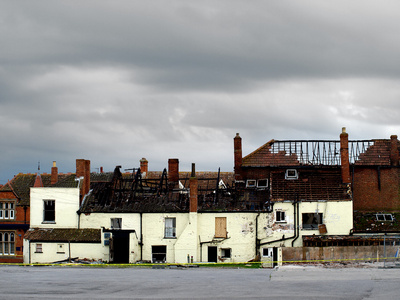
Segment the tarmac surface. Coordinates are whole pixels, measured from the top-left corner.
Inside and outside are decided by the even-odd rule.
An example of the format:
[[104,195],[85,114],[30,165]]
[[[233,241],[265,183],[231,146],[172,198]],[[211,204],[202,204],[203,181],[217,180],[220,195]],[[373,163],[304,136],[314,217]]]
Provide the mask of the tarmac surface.
[[204,299],[208,298],[227,299],[398,299],[400,294],[400,269],[384,269],[376,267],[329,268],[306,266],[286,266],[272,269],[193,268],[157,269],[132,267],[126,268],[108,267],[104,268],[84,266],[62,267],[12,266],[0,265],[0,299],[112,299]]

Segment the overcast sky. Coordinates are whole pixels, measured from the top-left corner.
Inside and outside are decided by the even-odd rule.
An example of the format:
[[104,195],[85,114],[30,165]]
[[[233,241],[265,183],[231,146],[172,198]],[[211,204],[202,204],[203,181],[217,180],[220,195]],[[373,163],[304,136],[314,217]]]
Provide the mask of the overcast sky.
[[196,163],[196,170],[233,171],[233,138],[238,131],[243,139],[243,155],[248,154],[271,139],[338,139],[342,127],[346,127],[350,139],[389,138],[391,134],[400,134],[400,1],[380,1],[256,1],[173,1],[117,1],[13,1],[0,0],[0,184],[4,184],[17,173],[37,172],[38,160],[41,165],[41,172],[50,172],[52,161],[56,161],[60,172],[75,172],[75,158],[91,159],[92,172],[103,166],[105,171],[112,171],[117,164],[124,169],[138,167],[140,158],[147,157],[150,170],[161,170],[167,166],[168,158],[179,158],[181,170],[189,170],[192,163]]

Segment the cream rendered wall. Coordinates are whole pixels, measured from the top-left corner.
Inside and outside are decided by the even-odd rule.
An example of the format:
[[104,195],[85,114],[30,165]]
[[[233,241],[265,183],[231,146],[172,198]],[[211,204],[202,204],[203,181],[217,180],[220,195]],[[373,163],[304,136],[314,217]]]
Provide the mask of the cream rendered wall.
[[[256,250],[255,240],[256,222],[257,213],[247,213],[231,212],[229,213],[199,213],[198,226],[198,232],[200,240],[203,244],[199,248],[199,261],[204,262],[208,262],[208,246],[217,246],[217,256],[221,258],[221,248],[231,248],[231,258],[224,259],[224,262],[245,262],[254,259]],[[215,238],[215,217],[226,217],[227,225],[227,239]]]
[[[67,242],[46,243],[38,242],[40,243],[31,242],[29,246],[29,241],[24,240],[24,263],[33,263],[31,264],[40,263],[51,263],[65,260],[69,258],[69,251],[71,251],[70,255],[71,259],[76,257],[92,259],[97,260],[101,259],[104,260],[101,244],[89,243],[72,243],[68,244]],[[42,244],[42,253],[36,253],[36,244]],[[58,253],[59,249],[58,244],[64,244],[64,253]]]
[[[302,229],[302,213],[323,213],[323,222],[326,226],[327,230],[327,235],[348,235],[353,226],[353,212],[352,201],[316,201],[312,202],[299,202],[299,236],[294,243],[294,247],[302,247],[302,236],[311,235],[320,235],[319,230]],[[290,202],[276,202],[274,205],[274,210],[269,218],[264,215],[259,217],[259,237],[261,240],[261,244],[264,243],[281,239],[291,237],[295,234],[294,227],[294,205]],[[271,247],[288,247],[292,246],[292,238],[284,241],[279,241],[269,244],[262,245],[261,249]],[[286,215],[286,222],[276,222],[275,218],[277,210],[285,211]]]
[[[79,208],[79,188],[73,188],[40,187],[36,188],[31,188],[30,193],[30,228],[77,228],[78,217],[77,212]],[[43,200],[55,200],[55,222],[49,223],[43,223],[43,209],[44,207]]]
[[[143,215],[143,260],[152,261],[152,246],[166,246],[167,248],[166,258],[168,263],[187,263],[187,255],[196,257],[197,253],[196,232],[197,230],[196,225],[196,213],[192,214],[188,213],[148,213]],[[165,226],[165,218],[176,218],[176,238],[165,238],[164,234]]]
[[[81,229],[88,228],[97,229],[101,229],[103,226],[106,230],[111,228],[111,218],[122,218],[122,230],[135,230],[135,232],[130,233],[129,240],[129,262],[133,263],[140,260],[140,236],[141,232],[140,223],[140,213],[93,213],[89,214],[81,214],[79,222]],[[103,260],[109,261],[110,250],[108,245],[104,245],[104,233],[102,232],[102,245]]]

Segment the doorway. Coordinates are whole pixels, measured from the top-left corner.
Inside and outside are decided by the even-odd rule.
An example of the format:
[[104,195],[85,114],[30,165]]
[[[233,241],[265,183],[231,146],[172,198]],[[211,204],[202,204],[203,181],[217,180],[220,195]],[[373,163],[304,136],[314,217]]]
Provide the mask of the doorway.
[[116,230],[112,232],[111,246],[110,261],[114,263],[129,263],[129,238],[130,232],[120,231]]
[[208,262],[216,262],[218,261],[217,248],[216,246],[208,246]]

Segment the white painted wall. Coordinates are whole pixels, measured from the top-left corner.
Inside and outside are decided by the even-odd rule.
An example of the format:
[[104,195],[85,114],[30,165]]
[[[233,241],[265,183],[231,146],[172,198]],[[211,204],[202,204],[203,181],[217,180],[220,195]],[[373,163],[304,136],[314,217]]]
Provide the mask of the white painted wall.
[[[31,242],[30,245],[28,240],[24,240],[24,263],[40,264],[51,263],[65,260],[69,258],[69,257],[73,258],[77,257],[81,258],[85,258],[97,260],[102,259],[104,262],[104,255],[102,247],[102,244],[96,243],[72,243],[68,244],[67,242],[63,243],[61,242],[53,243]],[[42,253],[36,253],[36,244],[42,244]],[[59,244],[63,245],[64,251],[60,252]]]
[[[40,187],[36,188],[31,188],[30,193],[30,228],[77,228],[78,217],[77,212],[79,208],[79,188],[73,188]],[[55,223],[44,223],[43,218],[44,200],[55,200]]]

